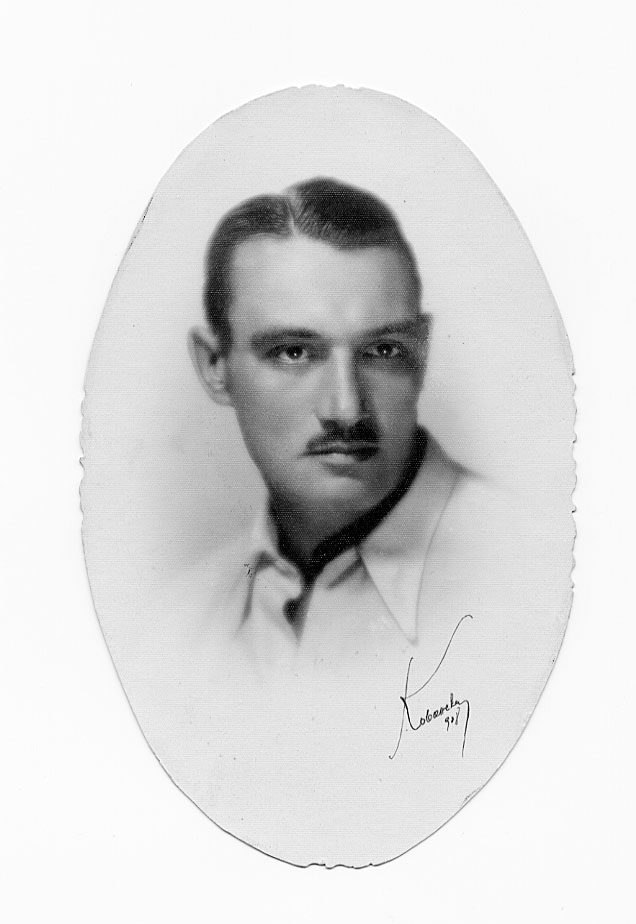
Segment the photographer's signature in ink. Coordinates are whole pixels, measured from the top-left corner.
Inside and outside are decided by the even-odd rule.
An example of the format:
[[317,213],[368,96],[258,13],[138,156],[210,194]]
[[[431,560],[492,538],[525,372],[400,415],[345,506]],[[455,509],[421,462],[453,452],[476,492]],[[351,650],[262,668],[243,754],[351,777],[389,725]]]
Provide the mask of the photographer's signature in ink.
[[402,705],[401,723],[397,743],[393,753],[388,758],[393,759],[398,752],[405,730],[418,731],[437,721],[442,719],[448,733],[453,726],[460,726],[463,722],[462,753],[463,758],[470,715],[470,704],[468,699],[459,699],[451,692],[446,702],[435,708],[427,707],[422,713],[422,708],[418,708],[412,699],[424,690],[439,670],[449,650],[455,635],[464,620],[473,618],[469,613],[460,619],[455,628],[440,660],[435,669],[425,682],[413,691],[409,689],[411,667],[414,659],[411,657],[408,664],[403,695],[400,698]]

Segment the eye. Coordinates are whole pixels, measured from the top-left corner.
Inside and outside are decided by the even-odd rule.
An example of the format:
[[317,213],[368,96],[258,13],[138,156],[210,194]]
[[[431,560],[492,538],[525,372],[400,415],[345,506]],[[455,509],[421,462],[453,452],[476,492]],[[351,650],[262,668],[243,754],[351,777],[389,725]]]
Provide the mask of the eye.
[[303,364],[309,361],[310,356],[307,347],[297,344],[287,344],[274,347],[268,354],[269,358],[278,363],[288,365],[296,365]]
[[365,354],[372,358],[386,360],[395,359],[403,356],[405,351],[402,344],[391,341],[380,341],[365,348]]

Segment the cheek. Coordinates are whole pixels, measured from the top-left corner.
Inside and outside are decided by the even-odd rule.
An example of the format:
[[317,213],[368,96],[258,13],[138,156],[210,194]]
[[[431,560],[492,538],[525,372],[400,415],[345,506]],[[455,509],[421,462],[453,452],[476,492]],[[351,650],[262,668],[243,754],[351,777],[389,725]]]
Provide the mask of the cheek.
[[270,395],[259,389],[252,391],[247,391],[243,393],[241,401],[235,404],[235,409],[245,429],[252,433],[258,434],[261,441],[275,442],[284,432],[285,414],[281,413],[280,406]]
[[299,428],[306,429],[308,420],[307,410],[302,388],[297,383],[250,364],[240,371],[240,377],[235,369],[232,393],[234,407],[244,430],[252,434],[258,434],[259,440],[273,444],[288,441],[295,436]]
[[369,393],[375,411],[379,418],[386,423],[389,429],[399,430],[404,426],[410,426],[413,419],[417,414],[417,406],[419,394],[419,383],[412,377],[399,377],[376,379],[369,382]]

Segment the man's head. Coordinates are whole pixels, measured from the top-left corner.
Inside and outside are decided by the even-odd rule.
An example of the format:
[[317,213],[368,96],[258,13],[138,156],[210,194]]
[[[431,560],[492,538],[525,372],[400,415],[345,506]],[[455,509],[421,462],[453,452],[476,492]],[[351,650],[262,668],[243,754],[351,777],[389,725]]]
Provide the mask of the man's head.
[[275,499],[297,506],[347,512],[352,518],[375,506],[399,481],[412,452],[417,420],[417,401],[423,377],[428,318],[420,313],[421,284],[414,256],[391,211],[370,193],[330,180],[316,179],[297,185],[281,195],[261,196],[240,204],[222,219],[208,244],[204,298],[207,327],[190,331],[190,350],[204,388],[217,403],[234,406],[248,450]]

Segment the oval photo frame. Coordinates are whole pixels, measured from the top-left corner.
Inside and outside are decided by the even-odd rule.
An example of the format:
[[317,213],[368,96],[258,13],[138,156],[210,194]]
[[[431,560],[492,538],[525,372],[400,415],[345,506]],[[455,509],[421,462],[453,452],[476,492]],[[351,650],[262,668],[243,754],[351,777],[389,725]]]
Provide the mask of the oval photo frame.
[[571,605],[574,408],[571,354],[558,309],[529,241],[508,203],[470,150],[434,118],[396,98],[368,90],[309,87],[283,91],[250,103],[215,122],[186,148],[157,187],[117,272],[95,339],[86,378],[83,426],[83,539],[89,579],[100,626],[130,705],[153,752],[176,785],[215,823],[248,844],[289,863],[364,866],[393,859],[431,835],[484,786],[515,745],[535,707],[559,652]]

